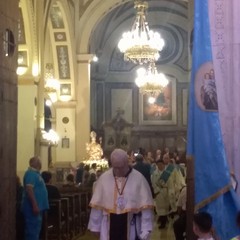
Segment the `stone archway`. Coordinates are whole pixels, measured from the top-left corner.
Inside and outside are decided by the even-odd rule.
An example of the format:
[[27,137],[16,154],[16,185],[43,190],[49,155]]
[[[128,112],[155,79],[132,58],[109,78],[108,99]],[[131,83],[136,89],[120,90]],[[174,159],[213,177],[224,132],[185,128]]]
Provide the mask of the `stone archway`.
[[107,0],[103,1],[99,0],[97,1],[89,0],[85,5],[79,6],[79,10],[81,7],[82,11],[79,11],[78,22],[76,23],[78,27],[77,36],[77,53],[80,54],[84,54],[89,53],[89,41],[93,30],[97,24],[103,17],[105,15],[114,8],[126,2],[129,2],[129,0],[122,1],[118,0]]

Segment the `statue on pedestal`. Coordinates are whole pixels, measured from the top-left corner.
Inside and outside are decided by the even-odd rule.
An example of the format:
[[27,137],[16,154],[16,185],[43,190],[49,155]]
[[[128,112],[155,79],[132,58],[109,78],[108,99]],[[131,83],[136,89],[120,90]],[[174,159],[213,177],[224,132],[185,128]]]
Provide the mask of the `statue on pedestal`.
[[87,160],[101,160],[103,155],[103,151],[101,145],[96,142],[96,134],[93,130],[90,134],[91,141],[89,142],[91,143],[86,143],[86,149],[88,156]]

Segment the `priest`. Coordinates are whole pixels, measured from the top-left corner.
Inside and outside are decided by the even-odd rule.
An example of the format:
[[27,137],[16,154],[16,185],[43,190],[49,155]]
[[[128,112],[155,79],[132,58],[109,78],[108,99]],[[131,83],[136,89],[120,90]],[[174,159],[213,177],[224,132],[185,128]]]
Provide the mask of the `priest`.
[[112,168],[107,171],[98,179],[97,184],[90,203],[91,208],[90,221],[89,219],[88,229],[96,235],[101,240],[149,240],[153,225],[153,200],[149,185],[141,173],[131,168],[128,164],[128,155],[123,149],[115,149],[111,155],[111,164]]

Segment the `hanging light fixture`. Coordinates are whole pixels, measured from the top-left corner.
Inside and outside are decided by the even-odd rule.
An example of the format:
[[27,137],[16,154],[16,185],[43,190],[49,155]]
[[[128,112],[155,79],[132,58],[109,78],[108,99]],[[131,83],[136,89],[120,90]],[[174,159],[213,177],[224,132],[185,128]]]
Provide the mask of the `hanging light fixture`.
[[59,135],[52,129],[51,129],[47,132],[43,130],[42,133],[42,139],[49,142],[47,143],[50,144],[53,146],[57,146],[59,141]]
[[148,24],[146,20],[145,12],[148,7],[147,2],[140,0],[136,0],[134,3],[134,7],[137,11],[136,18],[132,27],[131,31],[123,33],[122,37],[118,44],[118,46],[121,52],[124,53],[124,60],[131,61],[136,64],[140,64],[152,62],[156,61],[159,57],[159,51],[161,51],[164,45],[164,41],[161,37],[159,33],[149,30]]
[[135,80],[136,85],[139,87],[140,93],[145,94],[147,94],[154,97],[155,96],[159,95],[167,85],[168,85],[169,81],[163,73],[158,73],[157,69],[154,62],[152,62],[147,70],[144,68],[139,68],[137,71],[138,76],[137,77]]

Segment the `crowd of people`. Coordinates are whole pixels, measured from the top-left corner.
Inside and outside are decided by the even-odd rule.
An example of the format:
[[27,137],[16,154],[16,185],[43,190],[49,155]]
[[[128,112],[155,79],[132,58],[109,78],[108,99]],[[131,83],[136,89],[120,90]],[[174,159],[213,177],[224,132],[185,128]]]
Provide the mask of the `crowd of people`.
[[[17,218],[25,225],[17,225],[17,239],[38,240],[40,235],[42,223],[42,213],[50,208],[48,202],[51,199],[59,199],[64,189],[71,189],[72,192],[79,191],[79,188],[86,187],[92,189],[92,198],[90,202],[91,211],[88,228],[91,232],[101,240],[123,240],[127,239],[134,240],[149,240],[153,227],[154,214],[157,221],[159,229],[164,229],[171,221],[173,228],[176,240],[181,240],[186,239],[186,219],[187,189],[185,181],[186,175],[186,167],[181,162],[177,152],[171,153],[167,147],[162,154],[161,149],[156,150],[155,156],[150,152],[146,152],[141,148],[137,151],[129,154],[121,149],[115,149],[111,154],[109,164],[109,169],[104,172],[100,169],[98,169],[97,164],[87,165],[80,163],[78,168],[75,174],[71,173],[68,174],[65,182],[60,188],[52,184],[52,173],[48,171],[44,171],[40,174],[41,166],[41,160],[37,157],[30,158],[29,167],[24,176],[22,187],[19,178],[17,178]],[[196,235],[200,239],[211,240],[216,239],[212,232],[212,218],[210,214],[205,212],[200,212],[194,215],[193,230]],[[240,227],[240,214],[237,221]],[[20,238],[24,233],[25,237]]]
[[76,175],[72,172],[67,175],[63,184],[54,184],[52,174],[50,171],[41,171],[41,161],[39,157],[32,157],[29,161],[29,166],[23,178],[23,185],[22,185],[19,177],[17,177],[16,186],[16,240],[39,240],[41,233],[43,212],[46,211],[51,214],[49,211],[49,200],[61,199],[61,194],[78,192],[84,189],[93,188],[96,181],[100,176],[102,172],[100,169],[96,169],[96,164],[90,167],[87,165],[80,164]]
[[[179,198],[181,197],[181,201],[186,203],[186,185],[185,181],[186,175],[186,169],[184,160],[181,160],[177,151],[171,152],[166,147],[163,152],[159,149],[156,149],[155,156],[150,152],[146,152],[141,148],[133,154],[129,154],[129,162],[132,166],[135,169],[142,173],[149,185],[154,199],[155,211],[157,216],[157,220],[160,229],[164,229],[169,221],[169,216],[175,217],[173,215],[177,214],[178,206],[180,202]],[[183,207],[181,215],[184,215],[187,206]]]
[[[177,152],[171,153],[167,147],[162,155],[161,149],[157,149],[155,159],[150,152],[146,153],[141,147],[138,151],[128,154],[124,151],[120,149],[116,149],[111,153],[110,162],[111,168],[103,174],[98,181],[90,204],[92,208],[88,228],[100,240],[110,239],[119,240],[127,239],[134,240],[149,240],[153,229],[154,212],[157,219],[160,229],[166,228],[167,224],[171,221],[173,225],[174,234],[176,240],[186,239],[186,224],[187,216],[186,212],[187,200],[187,187],[185,182],[186,174],[186,167],[181,163]],[[207,212],[203,212],[194,213],[193,224],[193,229],[196,239],[203,240],[216,240],[218,239],[213,229],[213,223],[212,216]],[[238,223],[240,227],[240,219]]]
[[[149,239],[153,227],[151,214],[155,212],[160,229],[166,228],[169,218],[173,218],[177,212],[177,208],[180,203],[181,196],[181,202],[185,202],[185,210],[182,209],[182,217],[186,211],[186,185],[185,183],[186,171],[184,163],[180,164],[180,160],[177,152],[171,153],[167,147],[162,154],[161,149],[156,150],[155,156],[150,152],[146,152],[142,147],[136,151],[127,153],[120,149],[114,150],[109,161],[112,168],[105,173],[100,179],[93,194],[92,200],[90,204],[92,208],[92,212],[90,216],[89,229],[102,239]],[[184,226],[176,228],[176,234],[181,235],[180,231],[184,234],[185,231]],[[127,230],[123,231],[124,227],[119,230],[117,226],[125,226],[126,229],[132,229],[128,233]],[[110,219],[105,219],[110,213]],[[127,226],[127,222],[130,222],[130,226]],[[125,234],[123,238],[120,232]],[[114,196],[110,199],[108,196]],[[143,194],[141,195],[140,188]],[[132,219],[129,221],[126,219]]]

